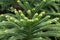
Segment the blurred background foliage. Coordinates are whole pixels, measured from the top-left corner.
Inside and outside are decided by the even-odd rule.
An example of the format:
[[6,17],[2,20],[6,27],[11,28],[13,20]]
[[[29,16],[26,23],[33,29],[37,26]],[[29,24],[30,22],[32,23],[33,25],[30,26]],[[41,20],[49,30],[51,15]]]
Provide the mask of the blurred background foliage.
[[[60,0],[27,0],[32,8],[39,7],[36,9],[38,13],[39,11],[46,11],[50,13],[50,12],[60,12],[59,10],[60,10]],[[9,9],[10,7],[13,7],[17,9],[21,9],[21,8],[24,9],[23,7],[21,7],[21,5],[20,6],[17,4],[17,0],[0,0],[0,9],[1,11]],[[21,0],[22,4],[24,4],[23,2],[26,0]],[[46,1],[46,2],[43,2],[43,1]],[[42,3],[44,3],[42,4]],[[39,6],[39,5],[41,5]],[[40,7],[41,6],[41,7]],[[37,9],[38,9],[38,10]]]

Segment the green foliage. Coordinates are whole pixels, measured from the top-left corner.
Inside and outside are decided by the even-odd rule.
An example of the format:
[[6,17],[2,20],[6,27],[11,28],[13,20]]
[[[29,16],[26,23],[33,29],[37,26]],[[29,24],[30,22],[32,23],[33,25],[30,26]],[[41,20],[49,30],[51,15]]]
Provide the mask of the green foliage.
[[[22,0],[20,1],[18,0],[19,5],[22,6],[25,10],[28,10],[28,8],[30,9],[35,9],[35,12],[38,12],[38,11],[47,11],[47,12],[50,11],[50,12],[56,12],[56,11],[59,12],[59,5],[58,4],[59,4],[59,1],[58,0],[57,1],[56,0],[50,0],[50,1],[49,0],[32,0],[32,1],[29,1],[29,0],[24,0],[23,1]],[[32,7],[29,7],[29,4],[30,4],[30,6],[32,6]],[[30,2],[28,3],[28,1]],[[22,3],[22,2],[24,2]],[[27,9],[26,8],[27,7]],[[49,9],[51,9],[49,10]],[[55,10],[57,10],[55,11]],[[57,3],[56,2],[57,2]],[[28,6],[28,7],[27,6]]]
[[0,0],[0,8],[1,10],[5,10],[9,8],[10,6],[11,5],[17,1],[15,0]]
[[[11,14],[9,13],[5,14],[1,14],[0,17],[0,40],[52,40],[48,37],[60,37],[60,23],[58,22],[59,18],[57,17],[55,17],[53,18],[49,16],[52,15],[58,16],[59,15],[60,16],[59,10],[60,12],[59,7],[59,3],[60,5],[59,1],[55,0],[49,0],[51,1],[45,0],[31,0],[33,1],[29,0],[17,0],[17,4],[18,2],[17,6],[19,3],[19,7],[20,6],[24,9],[22,10],[17,10],[12,7],[9,9],[11,11],[15,13],[16,14]],[[4,7],[8,8],[6,6],[10,5],[10,3],[9,4],[4,0],[2,0],[2,1],[5,6],[2,6],[2,8],[6,8]],[[9,0],[9,2],[13,3],[15,2],[12,0],[11,1]],[[7,4],[4,4],[5,1]]]
[[[49,15],[45,15],[45,12],[41,12],[39,15],[38,13],[34,14],[35,15],[31,18],[30,19],[24,15],[24,14],[21,10],[17,11],[16,9],[14,10],[15,14],[16,15],[10,14],[9,15],[7,14],[3,15],[5,14],[0,15],[0,17],[2,17],[6,19],[6,21],[4,21],[0,22],[0,33],[1,31],[0,35],[0,39],[3,40],[52,40],[48,37],[54,36],[52,37],[60,37],[60,22],[59,24],[57,20],[59,20],[59,18],[57,18],[51,19]],[[29,11],[28,13],[30,13]],[[31,10],[30,9],[30,11],[31,11]],[[53,23],[54,23],[54,24],[53,25]]]
[[51,1],[47,0],[31,0],[33,1],[25,0],[21,1],[23,0],[18,1],[20,0],[17,1],[20,6],[24,9],[24,14],[25,12],[25,11],[30,10],[31,10],[33,14],[43,12],[41,11],[45,11],[47,15],[52,15],[56,17],[56,16],[60,16],[60,0],[49,0]]
[[[11,6],[9,5],[14,5],[14,3],[16,7],[16,3],[18,6],[19,3],[20,7],[22,7],[25,11],[29,10],[33,10],[35,11],[31,11],[35,13],[37,12],[44,11],[51,13],[50,12],[56,13],[54,12],[59,12],[60,8],[60,0],[20,0],[20,3],[19,0],[18,1],[18,5],[17,2],[16,1],[18,0],[0,0],[0,5],[2,8],[0,9],[5,10]],[[27,6],[28,6],[28,7],[27,8]]]

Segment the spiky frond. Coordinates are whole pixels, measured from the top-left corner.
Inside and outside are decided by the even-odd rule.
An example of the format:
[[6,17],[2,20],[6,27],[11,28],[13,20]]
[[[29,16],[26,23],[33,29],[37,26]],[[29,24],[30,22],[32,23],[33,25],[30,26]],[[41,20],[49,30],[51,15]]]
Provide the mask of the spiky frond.
[[[54,36],[54,37],[60,37],[60,25],[59,25],[60,23],[57,22],[57,20],[59,20],[59,18],[54,18],[54,19],[51,19],[49,15],[45,15],[45,12],[42,12],[39,14],[37,13],[30,19],[24,15],[24,13],[21,10],[17,11],[16,8],[14,12],[15,12],[15,15],[13,16],[12,15],[5,15],[4,14],[0,16],[3,17],[6,19],[6,21],[2,21],[2,22],[0,22],[0,31],[1,33],[0,33],[0,38],[1,40],[51,40],[49,37]],[[45,15],[45,16],[44,16]]]
[[55,0],[49,0],[51,1],[45,0],[31,0],[33,1],[29,0],[17,0],[17,3],[24,9],[22,10],[18,10],[18,11],[15,9],[11,7],[12,10],[10,11],[12,11],[16,14],[8,14],[10,13],[6,14],[1,14],[0,17],[0,40],[52,40],[48,37],[60,37],[60,23],[58,22],[59,18],[55,17],[57,18],[51,18],[50,15],[55,15],[56,16],[60,15],[59,10],[59,3],[60,5],[59,1]]

